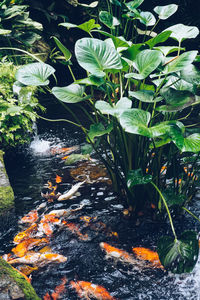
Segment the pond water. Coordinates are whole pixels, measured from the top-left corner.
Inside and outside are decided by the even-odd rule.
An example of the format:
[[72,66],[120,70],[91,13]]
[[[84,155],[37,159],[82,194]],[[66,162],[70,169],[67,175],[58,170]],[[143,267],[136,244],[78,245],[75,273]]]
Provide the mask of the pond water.
[[[62,176],[62,182],[58,183],[57,191],[63,193],[69,190],[77,181],[70,174],[76,166],[65,166],[64,153],[56,153],[55,149],[80,145],[84,140],[83,135],[75,129],[62,123],[57,124],[40,122],[38,135],[30,146],[19,149],[13,153],[9,153],[6,159],[7,168],[16,198],[16,210],[12,218],[8,218],[0,230],[0,254],[9,253],[14,246],[13,241],[14,236],[25,228],[17,222],[26,214],[43,203],[47,204],[45,208],[39,210],[39,215],[46,214],[52,210],[59,209],[76,208],[80,204],[84,204],[83,208],[65,219],[78,227],[79,231],[62,228],[55,226],[48,245],[54,252],[68,257],[66,262],[57,264],[53,263],[40,268],[32,273],[32,284],[41,299],[47,292],[51,295],[57,286],[66,278],[65,289],[58,299],[73,300],[79,299],[76,292],[70,285],[70,281],[77,281],[81,280],[104,286],[114,298],[120,300],[142,299],[153,300],[179,300],[200,300],[200,261],[191,274],[176,275],[167,273],[162,269],[142,264],[128,264],[115,259],[106,259],[105,253],[100,247],[100,242],[105,242],[113,246],[126,251],[131,255],[133,247],[147,247],[155,251],[158,239],[162,234],[171,233],[169,227],[166,223],[161,224],[140,218],[134,223],[122,213],[124,209],[117,196],[113,193],[111,185],[104,181],[85,183],[79,189],[80,194],[71,200],[49,202],[40,194],[48,191],[47,184],[49,180],[54,186],[56,175]],[[189,218],[183,218],[176,226],[180,232],[184,221],[184,229],[194,229],[200,232],[200,225]],[[200,207],[197,200],[193,208],[196,214],[200,215]],[[93,217],[89,223],[83,217]],[[97,162],[90,162],[94,164],[100,164]]]

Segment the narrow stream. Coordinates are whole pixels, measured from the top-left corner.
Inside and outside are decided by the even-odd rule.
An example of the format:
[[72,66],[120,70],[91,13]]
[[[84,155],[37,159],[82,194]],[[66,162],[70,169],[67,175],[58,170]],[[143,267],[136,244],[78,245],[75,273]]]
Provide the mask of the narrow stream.
[[[66,278],[65,290],[60,294],[60,298],[55,299],[75,300],[79,299],[75,290],[71,287],[70,282],[82,280],[103,286],[115,299],[122,300],[140,299],[157,300],[196,300],[200,299],[200,261],[191,274],[176,275],[167,273],[163,269],[138,263],[137,265],[124,263],[119,260],[107,259],[105,253],[100,246],[100,242],[105,242],[113,246],[124,250],[133,256],[132,247],[145,247],[155,250],[158,239],[162,234],[171,233],[167,223],[160,224],[154,223],[149,219],[144,222],[141,217],[136,224],[123,215],[124,208],[120,203],[120,199],[113,193],[111,185],[104,180],[97,180],[97,182],[84,183],[79,190],[80,194],[72,199],[60,202],[56,200],[49,202],[41,195],[41,191],[44,195],[48,190],[48,180],[55,186],[56,174],[62,178],[62,182],[58,183],[56,192],[64,193],[70,189],[72,185],[79,182],[70,175],[72,170],[75,170],[76,166],[65,166],[64,153],[58,153],[56,149],[79,145],[84,142],[83,134],[73,128],[62,123],[57,124],[40,122],[38,135],[31,145],[17,150],[6,158],[8,172],[16,197],[16,206],[15,215],[4,224],[0,231],[0,255],[10,252],[14,246],[13,239],[19,232],[24,230],[25,226],[20,225],[18,221],[30,211],[35,209],[42,203],[46,204],[45,208],[39,210],[39,215],[46,214],[52,210],[74,208],[83,203],[83,208],[65,219],[79,228],[79,233],[68,228],[62,228],[55,226],[48,245],[53,253],[57,253],[67,257],[67,261],[59,264],[52,263],[40,268],[32,273],[32,284],[42,299],[47,293],[51,295],[57,286],[61,284],[63,278]],[[184,218],[176,226],[181,230],[181,225],[184,221],[184,229],[194,229],[200,232],[200,224],[196,223],[190,217]],[[196,214],[200,216],[200,204],[196,200],[194,208]],[[95,161],[89,164],[100,165]],[[83,216],[92,218],[88,223],[88,219]]]

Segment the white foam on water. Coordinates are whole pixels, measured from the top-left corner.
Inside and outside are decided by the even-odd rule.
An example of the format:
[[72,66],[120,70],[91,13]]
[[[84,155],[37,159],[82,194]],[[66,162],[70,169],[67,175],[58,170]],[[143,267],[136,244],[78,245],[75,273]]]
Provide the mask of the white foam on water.
[[46,140],[40,139],[38,137],[36,138],[32,141],[30,145],[30,149],[36,154],[45,154],[50,152],[50,148],[51,142]]

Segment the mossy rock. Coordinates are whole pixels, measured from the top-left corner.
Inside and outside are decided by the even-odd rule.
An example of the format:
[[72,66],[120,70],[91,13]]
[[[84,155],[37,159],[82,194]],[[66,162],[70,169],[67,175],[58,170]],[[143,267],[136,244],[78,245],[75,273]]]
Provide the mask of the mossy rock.
[[11,210],[14,206],[14,195],[12,187],[10,185],[8,177],[6,171],[3,159],[3,156],[4,152],[0,150],[0,215],[2,215],[6,212]]
[[0,259],[0,300],[22,299],[27,300],[42,300],[37,295],[31,284],[15,269],[12,268],[6,261],[1,258]]

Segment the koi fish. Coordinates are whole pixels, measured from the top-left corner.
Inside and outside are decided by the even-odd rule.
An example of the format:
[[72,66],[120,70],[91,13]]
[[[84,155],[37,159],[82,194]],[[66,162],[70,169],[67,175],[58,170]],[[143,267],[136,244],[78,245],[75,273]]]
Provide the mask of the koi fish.
[[56,286],[55,290],[54,291],[51,295],[50,297],[49,293],[45,293],[47,294],[43,297],[43,300],[55,300],[59,299],[61,294],[66,291],[65,285],[67,282],[67,281],[66,277],[64,277],[61,279],[62,283],[60,285]]
[[16,244],[18,244],[22,241],[29,238],[34,237],[37,232],[37,227],[39,226],[35,223],[34,222],[31,226],[24,231],[17,234],[14,238],[13,242]]
[[77,293],[80,298],[84,298],[88,300],[92,297],[99,300],[116,300],[115,298],[111,296],[109,292],[102,286],[94,284],[90,282],[84,281],[76,281],[78,282],[71,281],[70,284],[72,288],[76,290]]
[[27,280],[30,284],[31,280],[30,278],[29,278],[19,270],[15,268],[12,266],[11,265],[12,269],[14,269],[16,271],[26,279],[26,282]]
[[53,210],[49,212],[49,215],[53,215],[57,217],[61,217],[65,216],[66,217],[70,215],[71,213],[81,210],[85,205],[86,204],[81,204],[80,206],[75,209],[67,209]]
[[13,259],[8,262],[10,264],[32,264],[41,267],[53,262],[56,263],[66,262],[67,261],[67,257],[64,256],[59,254],[53,253],[47,253],[43,254],[35,252],[30,252],[30,254],[28,254],[22,257]]
[[75,223],[70,223],[64,220],[63,219],[62,224],[65,226],[73,233],[77,235],[81,240],[87,241],[88,239],[88,234],[82,234],[80,231],[79,227],[74,224]]
[[37,210],[33,210],[31,211],[18,222],[20,223],[35,223],[38,219],[38,214]]
[[62,148],[56,147],[50,149],[52,150],[50,150],[53,155],[58,154],[63,154],[61,153],[69,154],[77,150],[79,150],[79,146],[73,146],[71,147],[66,148]]
[[56,174],[56,178],[55,179],[56,183],[61,183],[62,181],[62,177]]
[[28,275],[29,275],[34,271],[38,270],[38,267],[34,266],[36,267],[32,267],[27,265],[21,265],[17,267],[17,271],[18,270],[22,273],[27,276]]
[[101,249],[105,251],[106,253],[106,258],[112,258],[121,260],[123,262],[138,266],[138,261],[127,252],[125,251],[112,246],[104,242],[101,242],[100,245]]
[[40,223],[38,227],[38,232],[42,235],[43,233],[48,236],[52,235],[54,230],[52,224],[48,222],[43,222],[45,223]]
[[75,193],[76,195],[76,193],[81,186],[86,182],[84,181],[82,182],[80,182],[76,184],[73,186],[72,187],[68,192],[60,196],[59,196],[57,200],[60,201],[67,200],[71,198]]
[[159,258],[158,253],[151,250],[147,248],[139,247],[135,247],[137,248],[132,248],[132,250],[137,257],[137,258],[141,260],[145,260],[150,262],[155,266],[159,268],[163,268],[163,267],[160,262]]
[[49,242],[49,240],[45,238],[40,239],[36,239],[30,238],[26,240],[25,240],[20,243],[14,248],[11,250],[15,255],[19,257],[23,257],[28,251],[29,250],[36,246],[45,244]]

